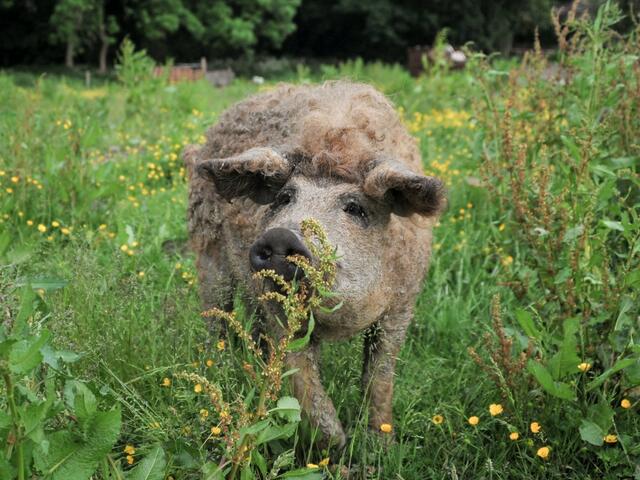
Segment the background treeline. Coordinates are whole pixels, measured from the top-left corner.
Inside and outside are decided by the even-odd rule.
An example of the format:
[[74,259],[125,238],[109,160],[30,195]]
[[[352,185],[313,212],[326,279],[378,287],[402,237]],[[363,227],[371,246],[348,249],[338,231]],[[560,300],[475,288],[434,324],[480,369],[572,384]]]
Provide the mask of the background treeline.
[[[104,70],[113,62],[115,47],[127,36],[137,45],[146,49],[159,62],[171,58],[178,62],[196,61],[203,56],[210,59],[231,58],[251,58],[255,55],[283,55],[340,59],[357,56],[369,59],[404,62],[408,46],[430,44],[438,31],[446,28],[451,42],[457,45],[470,41],[483,50],[509,52],[514,45],[531,44],[534,30],[538,25],[543,44],[554,35],[548,11],[553,7],[563,7],[567,2],[548,0],[428,0],[205,0],[0,0],[0,66],[38,64],[92,64]],[[594,9],[602,0],[585,0],[583,9]],[[623,8],[639,4],[640,0],[625,0]]]

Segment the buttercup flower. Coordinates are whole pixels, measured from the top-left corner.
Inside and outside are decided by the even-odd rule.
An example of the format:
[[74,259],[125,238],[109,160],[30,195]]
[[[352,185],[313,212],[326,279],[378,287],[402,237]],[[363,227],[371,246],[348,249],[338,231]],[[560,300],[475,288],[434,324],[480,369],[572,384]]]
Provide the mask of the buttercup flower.
[[545,459],[547,459],[550,453],[550,448],[545,446],[538,449],[537,454],[540,458]]
[[474,426],[478,425],[479,421],[479,417],[475,416],[472,416],[468,418],[468,423],[473,426]]
[[517,432],[511,432],[509,435],[509,439],[513,441],[515,441],[519,439],[519,433]]
[[387,423],[384,423],[380,425],[380,431],[384,433],[390,433],[392,430],[392,425]]
[[123,451],[125,453],[128,455],[134,455],[136,451],[135,447],[132,445],[126,445]]
[[169,378],[165,377],[162,382],[160,386],[167,387],[171,386],[171,380]]
[[627,399],[625,398],[624,400],[623,398],[620,404],[622,408],[627,409],[631,407],[631,402]]
[[605,442],[610,444],[617,443],[618,440],[616,435],[612,434],[609,434],[605,436],[604,439]]
[[320,461],[318,465],[321,467],[325,467],[328,466],[330,459],[327,457]]
[[222,431],[220,427],[216,426],[212,426],[214,427],[211,427],[211,434],[215,436],[216,436],[220,435],[221,431]]
[[217,343],[217,348],[219,351],[223,351],[225,348],[225,341],[223,340],[219,340]]
[[307,464],[307,468],[314,469],[316,469],[320,467],[317,464],[309,463]]
[[133,456],[131,455],[127,455],[126,458],[127,463],[130,465],[132,465],[133,464],[135,460]]
[[202,385],[198,383],[194,387],[194,392],[196,393],[200,393],[204,390],[203,389]]
[[436,414],[431,419],[434,424],[439,425],[443,423],[444,419],[442,415],[438,414]]
[[503,408],[501,404],[491,404],[489,407],[489,411],[492,416],[495,416],[499,415],[503,413]]
[[532,422],[530,425],[530,429],[532,433],[539,433],[542,427],[541,426],[538,422]]
[[584,363],[580,363],[577,367],[580,371],[584,373],[591,369],[592,365],[590,363],[582,362]]
[[206,366],[208,367],[212,367],[214,363],[212,359],[207,359],[206,362]]

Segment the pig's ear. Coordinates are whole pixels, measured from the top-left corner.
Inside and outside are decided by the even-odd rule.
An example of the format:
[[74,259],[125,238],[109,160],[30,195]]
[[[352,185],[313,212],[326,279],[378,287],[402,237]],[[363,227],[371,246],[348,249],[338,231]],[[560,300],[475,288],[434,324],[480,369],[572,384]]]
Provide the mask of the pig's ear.
[[247,196],[259,204],[267,204],[272,202],[277,192],[286,182],[293,168],[284,157],[273,149],[265,147],[261,147],[248,150],[238,155],[226,158],[205,160],[198,164],[197,169],[198,175],[211,181],[215,184],[217,192],[224,198],[228,200],[241,196]]
[[397,162],[391,161],[384,161],[375,166],[366,176],[363,187],[365,194],[377,199],[387,201],[391,206],[393,213],[402,216],[407,216],[415,213],[425,216],[431,216],[436,215],[442,211],[446,203],[443,183],[438,178],[417,174]]

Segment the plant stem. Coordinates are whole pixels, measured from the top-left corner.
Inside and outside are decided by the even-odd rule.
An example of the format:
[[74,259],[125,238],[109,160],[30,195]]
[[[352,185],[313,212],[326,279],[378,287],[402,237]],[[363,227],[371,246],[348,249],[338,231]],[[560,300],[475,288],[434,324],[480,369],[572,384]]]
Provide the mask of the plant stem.
[[23,448],[21,428],[15,402],[13,383],[10,374],[7,372],[3,372],[3,378],[6,385],[7,397],[13,424],[15,439],[16,450],[18,458],[18,480],[25,480],[24,452]]

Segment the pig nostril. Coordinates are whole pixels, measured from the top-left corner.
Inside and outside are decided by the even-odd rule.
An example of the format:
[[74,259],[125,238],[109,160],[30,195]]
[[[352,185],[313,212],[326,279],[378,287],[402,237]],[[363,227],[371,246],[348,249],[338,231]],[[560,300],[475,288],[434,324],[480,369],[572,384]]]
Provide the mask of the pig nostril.
[[270,248],[265,248],[258,252],[258,257],[261,261],[265,261],[265,262],[270,259],[272,255],[272,252]]

